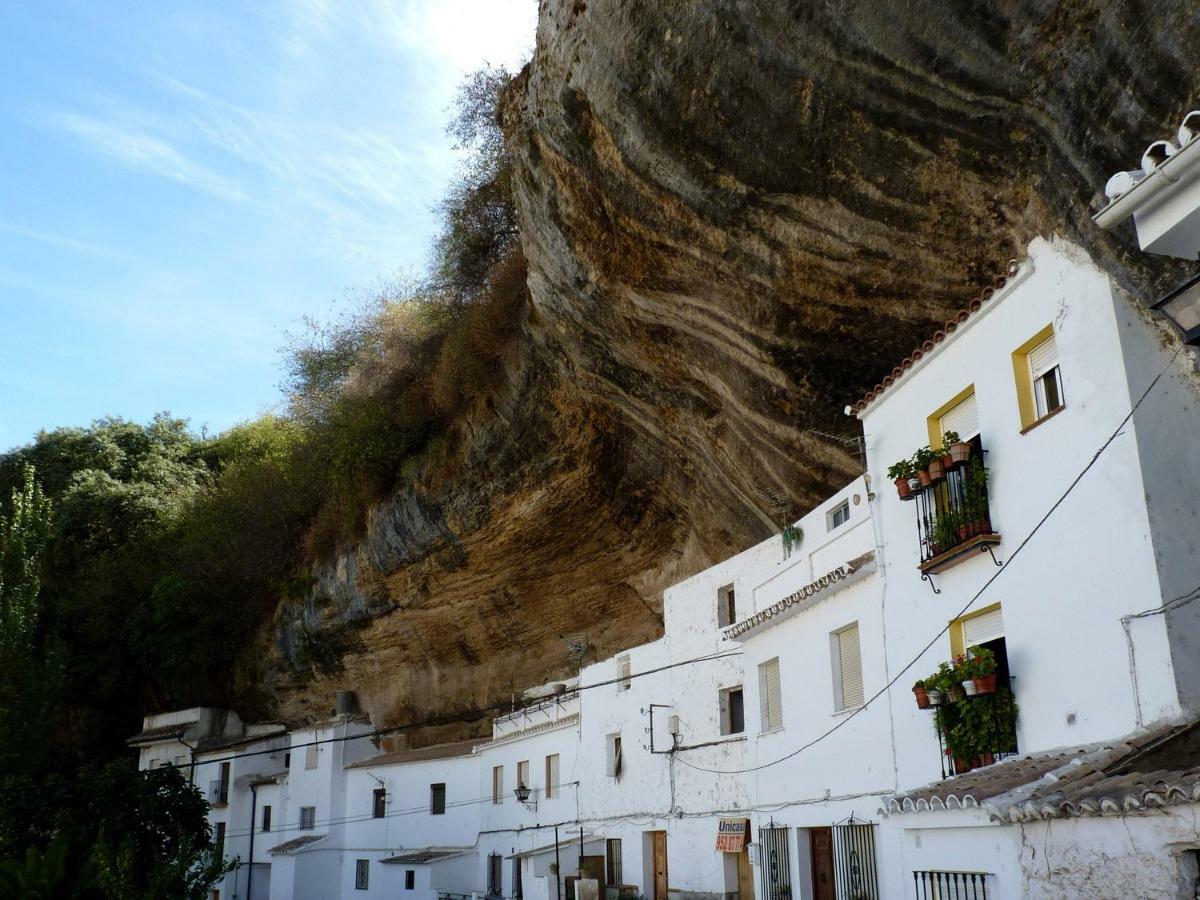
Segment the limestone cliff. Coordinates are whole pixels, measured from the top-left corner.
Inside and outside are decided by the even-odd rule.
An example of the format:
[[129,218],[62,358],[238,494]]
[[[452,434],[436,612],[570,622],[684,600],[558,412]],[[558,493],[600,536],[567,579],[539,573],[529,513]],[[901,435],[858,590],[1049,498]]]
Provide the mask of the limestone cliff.
[[1146,140],[1166,133],[1197,95],[1200,18],[1187,0],[1142,4],[1085,0],[939,4],[880,2],[542,0],[535,56],[508,94],[503,123],[517,158],[517,200],[530,292],[520,340],[493,398],[455,428],[448,459],[417,472],[391,502],[376,510],[365,541],[319,571],[319,586],[307,603],[282,609],[274,631],[277,648],[294,650],[299,621],[320,632],[351,622],[340,672],[312,679],[274,664],[269,682],[285,717],[324,714],[334,685],[357,687],[377,721],[405,722],[490,703],[568,669],[564,635],[587,632],[592,660],[659,634],[662,587],[771,533],[859,470],[855,446],[829,437],[856,433],[840,410],[999,272],[1034,234],[1062,233],[1082,243],[1127,287],[1147,295],[1181,275],[1177,267],[1139,257],[1129,233],[1103,236],[1089,222],[1107,174],[1133,163]]

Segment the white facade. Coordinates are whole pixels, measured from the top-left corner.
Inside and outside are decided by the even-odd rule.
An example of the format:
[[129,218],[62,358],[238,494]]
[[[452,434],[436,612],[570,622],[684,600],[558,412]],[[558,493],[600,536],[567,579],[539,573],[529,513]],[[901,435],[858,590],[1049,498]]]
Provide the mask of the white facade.
[[[195,781],[206,786],[230,763],[230,797],[211,814],[226,825],[225,852],[248,862],[251,807],[255,808],[254,897],[435,899],[444,894],[566,899],[580,873],[655,900],[728,897],[801,900],[972,896],[929,882],[956,873],[986,887],[988,898],[1194,896],[1198,839],[1186,785],[1155,815],[1140,800],[1102,817],[1066,802],[1050,821],[1023,810],[1032,787],[1015,780],[1002,800],[971,788],[1056,752],[1074,768],[1096,748],[1200,713],[1200,612],[1188,599],[1200,584],[1195,518],[1200,505],[1200,394],[1189,353],[1070,244],[1038,239],[1008,284],[958,319],[855,408],[863,426],[867,471],[800,520],[791,553],[774,537],[675,585],[664,594],[664,637],[583,667],[579,677],[495,720],[488,741],[381,754],[367,723],[346,720],[197,753]],[[973,634],[1001,649],[1019,711],[1015,738],[1020,757],[951,779],[930,711],[917,709],[910,686],[960,650]],[[940,417],[971,396],[989,480],[987,536],[935,555],[917,521],[920,503],[902,501],[884,473],[940,432]],[[178,755],[177,728],[200,728],[196,710],[148,721],[139,743],[143,766]],[[1053,337],[1062,407],[1038,412],[1025,356]],[[750,851],[717,851],[721,822],[749,822]],[[223,885],[222,898],[246,897],[247,865]],[[262,832],[261,806],[272,806],[272,831]]]

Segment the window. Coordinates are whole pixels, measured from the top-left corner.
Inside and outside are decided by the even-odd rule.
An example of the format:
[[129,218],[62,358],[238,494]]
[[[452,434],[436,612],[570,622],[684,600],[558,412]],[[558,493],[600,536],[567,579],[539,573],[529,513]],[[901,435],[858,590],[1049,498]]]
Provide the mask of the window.
[[218,860],[223,859],[224,853],[224,847],[226,831],[226,822],[218,822],[215,826],[214,852],[215,856]]
[[1028,357],[1034,393],[1036,414],[1039,419],[1063,407],[1061,380],[1055,339],[1052,334],[1048,339],[1031,350]]
[[618,659],[619,682],[618,680],[618,692],[628,691],[631,687],[631,659],[627,656],[623,656]]
[[718,627],[724,627],[734,624],[737,620],[736,613],[735,590],[732,584],[718,589]]
[[614,733],[607,736],[607,776],[615,778],[620,777],[622,770],[622,752],[621,737],[620,733]]
[[515,900],[519,900],[523,895],[521,864],[521,858],[517,857],[512,859],[512,872],[511,895]]
[[1047,325],[1012,354],[1012,360],[1022,431],[1026,431],[1065,406],[1065,401],[1056,340],[1052,325]]
[[443,783],[435,783],[430,786],[431,797],[430,802],[430,811],[431,815],[441,815],[445,813],[446,805],[446,785]]
[[856,623],[831,634],[831,652],[833,668],[835,710],[840,711],[860,707],[864,701],[859,628]]
[[405,890],[415,890],[415,870],[405,870]]
[[623,884],[622,844],[620,839],[607,839],[606,844],[606,883],[610,886],[618,886]]
[[315,827],[315,806],[306,806],[300,808],[300,817],[299,830],[313,830]]
[[271,832],[271,817],[272,807],[269,805],[264,805],[262,812],[262,825],[261,830],[264,832]]
[[373,800],[372,812],[373,818],[384,818],[386,811],[387,792],[385,787],[380,787],[373,790],[372,800]]
[[949,631],[952,656],[964,654],[969,646],[988,644],[1004,637],[1004,620],[1001,606],[996,604],[950,623]]
[[315,745],[309,745],[306,749],[305,770],[315,770],[318,766],[318,747]]
[[517,764],[517,785],[530,787],[529,770],[529,761],[519,761]]
[[850,515],[850,508],[849,501],[845,500],[833,509],[827,515],[827,528],[831,531],[846,523],[849,519]]
[[290,769],[291,757],[290,751],[284,754],[284,765],[285,769]]
[[221,799],[224,803],[227,799],[230,780],[230,763],[226,762],[220,764],[220,782]]
[[962,441],[969,441],[980,433],[977,403],[973,386],[953,399],[950,405],[934,417],[937,422],[936,427],[931,429],[930,438],[934,443],[930,446],[940,446],[942,442],[942,435],[949,431],[956,432]]
[[779,659],[775,658],[759,665],[761,731],[764,733],[776,731],[783,727],[782,716]]
[[492,790],[492,804],[501,804],[503,801],[503,765],[493,767]]
[[495,853],[488,855],[487,874],[487,896],[492,897],[500,897],[502,894],[502,855]]
[[545,761],[545,797],[549,799],[557,796],[558,792],[559,778],[559,754],[547,755]]
[[721,722],[721,735],[727,735],[740,734],[744,732],[744,704],[743,691],[741,686],[722,689],[719,693],[720,714]]
[[365,859],[357,859],[355,870],[355,890],[368,890],[369,882],[369,860]]

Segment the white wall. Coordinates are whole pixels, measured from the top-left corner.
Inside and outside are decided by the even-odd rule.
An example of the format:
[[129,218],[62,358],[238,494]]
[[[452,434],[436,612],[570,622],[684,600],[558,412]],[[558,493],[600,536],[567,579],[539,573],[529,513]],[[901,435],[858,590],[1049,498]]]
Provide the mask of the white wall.
[[[990,300],[935,354],[920,363],[863,415],[870,471],[878,492],[887,581],[889,668],[898,673],[965,605],[996,570],[986,553],[933,577],[942,594],[935,596],[918,575],[918,542],[913,504],[900,501],[885,476],[887,466],[928,442],[926,417],[965,388],[974,383],[990,477],[989,490],[993,526],[1004,536],[996,555],[1002,560],[1012,553],[1129,411],[1130,395],[1121,360],[1114,296],[1106,278],[1072,247],[1035,240],[1021,280],[1000,299]],[[1133,731],[1138,725],[1121,616],[1157,602],[1158,582],[1146,513],[1135,433],[1140,424],[1117,439],[1062,506],[972,609],[999,602],[1003,605],[1008,653],[1019,707],[1018,742],[1024,752],[1100,740]],[[1022,436],[1010,354],[1050,321],[1055,325],[1067,408]],[[940,774],[931,717],[914,706],[907,688],[950,656],[949,638],[942,635],[906,674],[894,693],[901,789],[933,780]],[[1147,722],[1179,714],[1165,633],[1160,622],[1138,623],[1140,717]]]

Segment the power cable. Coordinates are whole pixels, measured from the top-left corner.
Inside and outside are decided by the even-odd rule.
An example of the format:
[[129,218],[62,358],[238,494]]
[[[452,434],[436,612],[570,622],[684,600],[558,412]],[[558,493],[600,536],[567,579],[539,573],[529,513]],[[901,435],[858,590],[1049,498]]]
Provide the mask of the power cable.
[[[1173,364],[1185,347],[1180,346],[1138,398],[1129,411],[1084,467],[1004,562],[988,579],[953,618],[960,619],[1006,570],[1051,516],[1061,505],[1119,435],[1160,380]],[[716,769],[696,765],[679,756],[680,762],[694,770],[714,774],[744,774],[763,770],[793,758],[824,740],[845,726],[891,689],[949,630],[951,622],[947,622],[910,661],[863,704],[826,731],[787,754],[769,762],[741,769]]]

